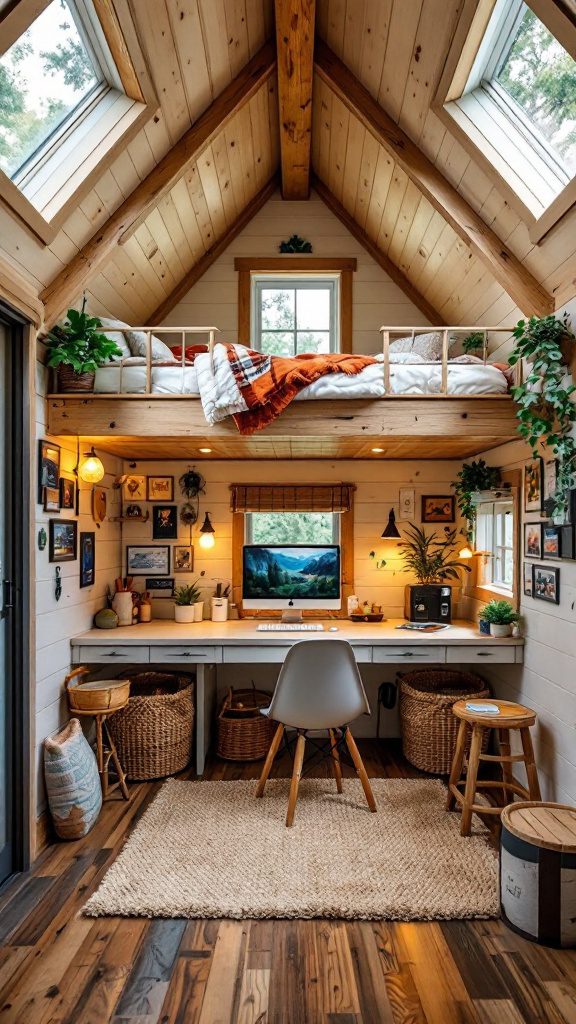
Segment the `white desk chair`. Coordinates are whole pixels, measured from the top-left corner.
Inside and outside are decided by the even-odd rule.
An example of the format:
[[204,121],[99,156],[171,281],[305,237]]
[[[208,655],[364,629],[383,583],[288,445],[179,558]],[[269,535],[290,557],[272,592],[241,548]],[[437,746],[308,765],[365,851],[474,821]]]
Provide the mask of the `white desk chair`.
[[293,824],[294,816],[303,764],[306,736],[309,731],[328,730],[331,745],[330,754],[338,793],[342,793],[342,777],[338,745],[344,738],[362,786],[370,810],[376,813],[376,804],[365,768],[348,724],[364,713],[371,713],[352,649],[348,641],[330,638],[301,641],[290,649],[282,667],[270,705],[260,712],[279,723],[268,753],[255,795],[261,798],[286,727],[295,728],[298,732],[286,821],[287,828]]

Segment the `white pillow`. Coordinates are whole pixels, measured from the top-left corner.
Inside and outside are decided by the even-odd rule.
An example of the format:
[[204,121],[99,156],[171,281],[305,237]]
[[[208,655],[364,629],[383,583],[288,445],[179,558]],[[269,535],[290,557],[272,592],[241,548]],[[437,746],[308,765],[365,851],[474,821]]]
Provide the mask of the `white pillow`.
[[399,353],[411,352],[420,356],[429,361],[435,361],[441,359],[442,349],[442,337],[440,333],[435,332],[414,335],[414,339],[410,336],[403,337],[393,340],[390,345],[390,352]]
[[[147,353],[147,334],[144,332],[134,331],[130,331],[127,336],[132,355],[146,357]],[[152,360],[174,360],[174,356],[172,350],[159,339],[153,335],[151,336],[152,350]]]
[[99,317],[103,329],[102,332],[107,338],[115,343],[121,351],[122,355],[113,357],[112,361],[116,361],[121,359],[130,357],[132,354],[127,340],[127,336],[121,333],[112,333],[110,328],[128,328],[129,325],[119,320],[103,317]]
[[[422,356],[412,352],[390,352],[389,359],[391,364],[421,364],[427,362]],[[376,357],[377,362],[384,362],[384,357],[383,353],[379,353]]]

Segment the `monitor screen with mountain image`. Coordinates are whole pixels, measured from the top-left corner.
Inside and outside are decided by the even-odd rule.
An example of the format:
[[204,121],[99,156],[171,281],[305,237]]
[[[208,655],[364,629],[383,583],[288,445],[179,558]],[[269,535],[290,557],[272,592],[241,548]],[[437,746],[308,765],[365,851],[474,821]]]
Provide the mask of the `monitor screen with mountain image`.
[[284,611],[309,609],[324,610],[336,610],[341,608],[340,550],[339,545],[246,545],[243,550],[243,608],[248,609],[280,609]]

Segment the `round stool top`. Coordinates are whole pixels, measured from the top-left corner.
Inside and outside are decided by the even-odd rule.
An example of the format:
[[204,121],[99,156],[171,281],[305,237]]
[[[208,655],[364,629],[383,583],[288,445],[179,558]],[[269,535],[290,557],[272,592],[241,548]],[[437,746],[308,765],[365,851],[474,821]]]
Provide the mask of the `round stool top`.
[[105,679],[94,680],[87,682],[83,682],[72,688],[83,692],[93,690],[110,690],[125,686],[128,681],[126,678],[117,678],[109,680]]
[[530,844],[538,847],[565,853],[576,853],[576,807],[550,802],[527,802],[515,802],[503,809],[501,817],[502,825],[512,834]]
[[[532,710],[517,703],[489,698],[483,699],[466,698],[458,701],[453,705],[453,713],[459,718],[472,724],[478,724],[490,727],[503,728],[526,727],[532,725],[536,719],[536,713]],[[498,707],[500,713],[484,714],[466,709],[468,703],[492,704]]]

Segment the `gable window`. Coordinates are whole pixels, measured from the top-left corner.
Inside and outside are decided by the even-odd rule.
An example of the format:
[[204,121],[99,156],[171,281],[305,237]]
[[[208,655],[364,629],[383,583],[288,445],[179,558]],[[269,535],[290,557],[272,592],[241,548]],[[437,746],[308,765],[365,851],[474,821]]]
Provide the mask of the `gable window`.
[[574,59],[574,28],[557,13],[553,25],[561,40],[542,19],[548,15],[540,0],[496,0],[477,6],[465,41],[456,40],[436,97],[436,109],[460,135],[462,140],[490,173],[496,172],[501,178],[501,187],[531,226],[531,239],[537,242],[574,201],[576,168],[576,63]]
[[490,587],[495,587],[512,592],[514,581],[514,505],[512,500],[501,500],[503,501],[484,502],[477,506],[476,539],[476,547],[483,552],[484,562],[480,585]]
[[267,354],[286,356],[293,356],[304,353],[326,353],[339,351],[338,312],[338,278],[300,277],[275,278],[270,276],[260,277],[253,275],[253,347]]
[[[137,77],[114,9],[107,5],[93,6],[93,0],[22,0],[0,21],[0,195],[44,242],[49,243],[75,203],[88,191],[107,157],[112,157],[120,139],[127,141],[151,114],[148,103],[153,97],[144,76]],[[122,52],[121,68],[117,67],[111,52]]]

